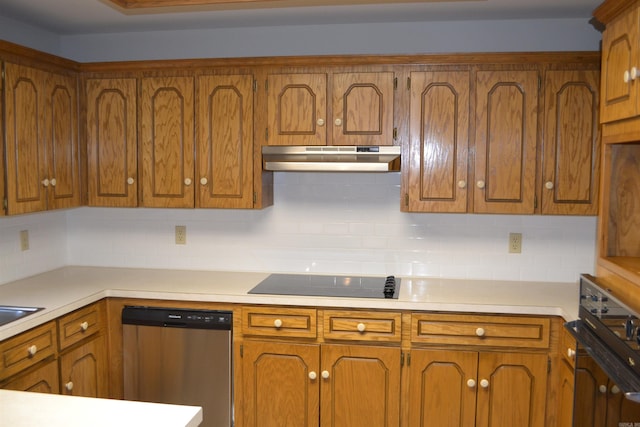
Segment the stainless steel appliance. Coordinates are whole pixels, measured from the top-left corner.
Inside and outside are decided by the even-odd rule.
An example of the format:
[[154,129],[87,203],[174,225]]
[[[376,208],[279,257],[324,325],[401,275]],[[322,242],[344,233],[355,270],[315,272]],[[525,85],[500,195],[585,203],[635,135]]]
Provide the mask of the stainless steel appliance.
[[378,298],[397,299],[400,291],[401,279],[394,276],[376,277],[339,276],[296,274],[272,274],[248,292],[252,294],[263,294],[286,295],[366,298]]
[[396,172],[400,170],[401,162],[401,146],[265,146],[262,147],[263,169],[273,171],[308,171],[331,172]]
[[199,406],[203,407],[203,427],[229,427],[233,425],[232,384],[232,311],[192,310],[134,306],[127,306],[122,310],[124,366],[124,398],[131,400]]
[[618,300],[606,287],[599,284],[593,276],[583,275],[580,279],[580,296],[579,319],[564,325],[576,339],[578,344],[576,355],[574,407],[573,427],[601,426],[630,427],[640,426],[640,324],[638,314]]

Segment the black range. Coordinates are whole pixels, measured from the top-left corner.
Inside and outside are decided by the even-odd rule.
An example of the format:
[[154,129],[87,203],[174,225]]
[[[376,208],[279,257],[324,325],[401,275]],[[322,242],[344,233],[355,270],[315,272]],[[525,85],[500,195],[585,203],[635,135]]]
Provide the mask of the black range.
[[308,296],[344,297],[359,298],[377,298],[398,299],[401,279],[394,276],[378,277],[340,276],[296,274],[271,274],[251,290],[248,294],[262,294]]

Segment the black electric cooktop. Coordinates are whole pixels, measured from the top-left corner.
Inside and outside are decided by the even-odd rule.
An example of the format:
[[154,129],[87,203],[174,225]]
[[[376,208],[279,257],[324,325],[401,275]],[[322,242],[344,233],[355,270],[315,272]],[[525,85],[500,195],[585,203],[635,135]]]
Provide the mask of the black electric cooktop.
[[346,297],[359,298],[378,298],[397,299],[400,291],[400,279],[393,276],[379,277],[337,276],[296,274],[271,274],[251,290],[248,294],[262,294],[308,296]]

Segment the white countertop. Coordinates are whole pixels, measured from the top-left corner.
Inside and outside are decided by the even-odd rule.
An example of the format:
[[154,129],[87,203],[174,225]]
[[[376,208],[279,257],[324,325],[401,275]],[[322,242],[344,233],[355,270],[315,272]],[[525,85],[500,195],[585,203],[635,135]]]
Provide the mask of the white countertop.
[[398,300],[361,298],[338,298],[295,296],[257,295],[246,293],[270,273],[166,270],[69,266],[20,280],[0,285],[0,305],[10,305],[44,307],[41,311],[0,327],[0,340],[8,338],[105,297],[117,297],[237,303],[318,306],[348,308],[386,309],[541,315],[559,316],[568,321],[577,318],[578,304],[578,283],[562,283],[447,279],[402,277],[400,293]]
[[45,426],[52,427],[111,427],[115,426],[124,427],[152,426],[157,427],[196,427],[202,422],[203,416],[201,407],[91,398],[5,390],[0,390],[0,426],[23,427]]

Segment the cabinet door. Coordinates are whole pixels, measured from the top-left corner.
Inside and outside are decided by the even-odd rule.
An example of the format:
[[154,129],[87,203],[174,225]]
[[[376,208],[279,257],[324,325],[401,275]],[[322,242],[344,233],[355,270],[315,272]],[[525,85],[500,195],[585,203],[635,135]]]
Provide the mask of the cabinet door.
[[35,370],[18,376],[1,385],[0,388],[9,390],[13,390],[35,392],[55,394],[59,394],[58,364],[55,359],[45,363]]
[[545,408],[547,384],[547,355],[541,354],[506,353],[481,353],[479,357],[477,407],[477,427],[499,427],[510,426],[545,427]]
[[142,192],[142,205],[146,207],[189,208],[194,207],[194,86],[192,77],[150,77],[142,79],[141,110]]
[[476,416],[476,385],[478,356],[478,352],[431,350],[412,350],[411,355],[411,362],[409,366],[409,427],[465,427],[474,425]]
[[640,404],[632,401],[626,398],[618,387],[611,381],[609,381],[607,405],[607,427],[633,426],[640,421]]
[[600,161],[601,148],[597,116],[599,94],[598,90],[599,72],[591,70],[579,71],[566,71],[555,70],[546,72],[545,87],[545,113],[543,165],[542,214],[597,215]]
[[400,364],[401,352],[399,348],[363,346],[322,345],[321,404],[320,427],[398,427],[400,422]]
[[108,397],[108,384],[106,350],[105,338],[103,335],[99,335],[94,338],[88,340],[81,345],[65,353],[60,356],[60,380],[62,393],[68,395],[91,397],[99,397],[104,398]]
[[318,345],[249,341],[244,341],[242,358],[243,380],[243,403],[235,407],[243,410],[247,427],[318,427],[319,385],[321,378],[318,371],[320,350]]
[[336,73],[332,75],[332,106],[333,116],[331,122],[333,132],[332,145],[393,145],[394,72],[370,72],[368,73]]
[[87,132],[88,180],[88,205],[93,206],[122,207],[137,207],[137,110],[136,79],[89,79],[86,83]]
[[572,367],[562,359],[558,364],[559,382],[557,408],[557,427],[573,427],[574,387],[575,389],[574,375],[574,371]]
[[409,179],[407,192],[408,198],[407,210],[415,212],[467,212],[467,172],[469,117],[469,74],[466,70],[458,72],[411,72]]
[[6,153],[8,214],[18,214],[46,210],[46,189],[43,184],[46,176],[46,159],[44,118],[46,110],[44,106],[46,98],[44,84],[44,72],[28,67],[6,63],[5,68]]
[[207,208],[253,208],[253,75],[214,75],[198,77],[198,130],[197,135],[198,177],[197,206]]
[[45,126],[46,131],[47,163],[49,185],[47,189],[48,200],[47,207],[51,209],[69,208],[80,205],[79,153],[78,136],[77,78],[75,76],[47,73],[46,77]]
[[575,390],[576,395],[575,399],[576,405],[574,409],[574,426],[597,427],[604,427],[606,423],[607,388],[608,378],[591,357],[585,357],[577,356],[578,365],[575,372],[576,382],[581,386]]
[[[0,202],[2,203],[2,207],[0,210],[0,216],[6,215],[6,193],[5,178],[6,174],[5,167],[5,143],[4,132],[0,138]],[[4,85],[4,81],[0,80],[0,103],[5,99]],[[4,114],[0,114],[0,129],[4,130]],[[0,62],[0,72],[4,73],[4,63]]]
[[640,8],[636,7],[621,15],[615,20],[608,24],[603,34],[602,47],[602,78],[601,121],[604,123],[635,116],[638,111],[637,105],[638,87],[638,82],[631,78],[630,74],[633,67],[640,68],[638,61],[640,55],[638,43],[640,36]]
[[314,74],[272,74],[268,76],[267,85],[267,105],[268,125],[266,139],[268,145],[327,145],[327,75],[319,72]]
[[481,213],[534,214],[537,137],[538,71],[477,71],[475,162],[474,212]]

